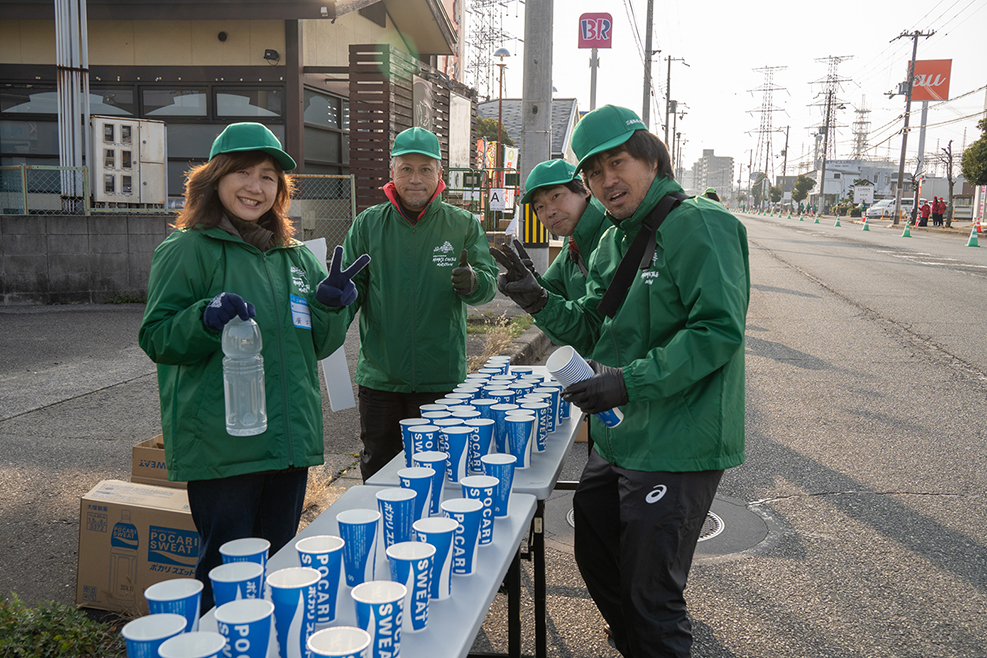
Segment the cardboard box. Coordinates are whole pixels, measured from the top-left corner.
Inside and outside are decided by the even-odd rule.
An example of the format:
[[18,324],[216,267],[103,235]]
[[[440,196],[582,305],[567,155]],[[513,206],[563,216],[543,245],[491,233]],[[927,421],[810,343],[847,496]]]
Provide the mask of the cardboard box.
[[573,442],[582,443],[588,443],[588,429],[589,427],[588,416],[586,416],[581,423],[577,434]]
[[132,449],[132,467],[131,482],[178,488],[186,488],[187,482],[169,482],[162,434],[137,444]]
[[173,578],[193,578],[198,552],[198,535],[190,513],[186,490],[145,485],[105,479],[81,498],[76,601],[80,606],[131,613],[135,615],[147,614],[148,606],[142,592],[150,585]]

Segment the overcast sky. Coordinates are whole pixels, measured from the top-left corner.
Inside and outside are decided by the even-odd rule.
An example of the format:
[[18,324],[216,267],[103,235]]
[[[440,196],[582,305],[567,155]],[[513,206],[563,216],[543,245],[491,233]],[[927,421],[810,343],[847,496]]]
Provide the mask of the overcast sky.
[[[798,160],[810,157],[816,129],[823,121],[823,84],[830,67],[822,58],[845,57],[835,70],[842,81],[836,94],[846,107],[836,115],[836,158],[849,157],[853,142],[852,128],[858,107],[869,108],[871,154],[898,162],[904,98],[884,95],[904,80],[912,46],[912,38],[895,39],[901,32],[935,32],[934,36],[918,40],[918,60],[952,59],[951,101],[930,105],[925,152],[933,151],[953,140],[954,154],[979,137],[975,115],[985,108],[987,77],[987,0],[898,0],[894,2],[831,0],[825,3],[797,3],[772,0],[750,3],[722,0],[683,2],[655,0],[653,49],[660,49],[651,68],[658,100],[651,110],[651,129],[662,137],[669,56],[684,59],[688,67],[674,60],[671,69],[672,96],[686,113],[676,126],[683,136],[681,163],[688,168],[708,148],[744,166],[744,176],[761,127],[761,109],[765,82],[764,67],[786,67],[773,70],[773,97],[772,134],[775,174],[781,173],[785,126],[789,127],[788,174],[797,171]],[[634,19],[643,45],[647,0],[555,0],[554,9],[553,80],[557,97],[577,97],[581,111],[589,109],[590,90],[589,51],[577,49],[578,17],[585,12],[609,12],[613,18],[613,49],[600,51],[596,106],[610,103],[627,106],[641,114],[643,98],[643,58],[635,36]],[[504,43],[512,54],[504,79],[505,97],[522,97],[523,42]],[[523,5],[517,0],[504,0],[504,30],[524,38]],[[918,131],[908,137],[909,155],[917,153]],[[920,103],[913,103],[912,127],[919,124]]]

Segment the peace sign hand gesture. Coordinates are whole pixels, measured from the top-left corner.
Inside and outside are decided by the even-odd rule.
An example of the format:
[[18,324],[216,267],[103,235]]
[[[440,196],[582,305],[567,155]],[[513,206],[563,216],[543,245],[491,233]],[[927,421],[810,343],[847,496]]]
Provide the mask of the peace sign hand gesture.
[[351,279],[366,266],[371,260],[370,256],[366,254],[361,255],[354,263],[344,270],[341,269],[343,250],[342,246],[336,245],[329,269],[329,274],[319,285],[316,291],[316,299],[321,303],[330,307],[345,307],[353,303],[357,299],[358,291]]

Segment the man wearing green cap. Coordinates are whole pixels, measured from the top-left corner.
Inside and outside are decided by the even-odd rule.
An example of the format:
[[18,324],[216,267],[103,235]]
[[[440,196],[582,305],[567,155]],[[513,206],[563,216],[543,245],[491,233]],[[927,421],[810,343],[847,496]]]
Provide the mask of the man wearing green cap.
[[744,461],[744,336],[750,284],[746,228],[718,203],[704,197],[685,198],[674,179],[667,150],[630,109],[607,105],[587,114],[573,130],[572,145],[590,192],[601,202],[615,228],[604,233],[591,264],[584,298],[571,302],[541,287],[514,252],[501,251],[495,256],[508,270],[498,280],[499,289],[513,298],[557,344],[570,345],[587,359],[595,375],[562,391],[565,398],[593,415],[619,406],[624,419],[613,428],[592,419],[595,445],[574,497],[576,560],[589,591],[612,631],[612,642],[625,657],[689,656],[693,637],[683,594],[699,534],[724,471]]
[[466,305],[481,305],[494,298],[497,267],[490,255],[485,231],[472,214],[438,199],[446,184],[441,180],[441,153],[438,138],[428,130],[413,127],[396,136],[391,154],[391,180],[382,188],[389,201],[365,210],[355,219],[343,243],[343,263],[353,263],[363,253],[371,255],[370,265],[353,278],[359,292],[355,303],[339,311],[347,319],[337,341],[342,345],[346,327],[360,311],[360,350],[355,380],[359,386],[362,449],[360,471],[365,481],[403,450],[399,420],[420,415],[419,405],[431,403],[453,390],[466,377]]

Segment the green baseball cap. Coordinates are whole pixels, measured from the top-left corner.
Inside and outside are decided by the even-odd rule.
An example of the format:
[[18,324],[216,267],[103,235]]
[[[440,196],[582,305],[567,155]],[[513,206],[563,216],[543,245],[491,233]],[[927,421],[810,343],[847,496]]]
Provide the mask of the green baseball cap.
[[576,167],[563,159],[553,159],[538,164],[530,172],[525,183],[526,192],[519,201],[523,204],[528,204],[538,189],[543,187],[568,184],[576,177]]
[[597,154],[620,145],[627,141],[636,130],[646,130],[645,124],[633,110],[618,106],[606,105],[587,113],[576,125],[571,136],[571,146],[579,161],[575,168],[577,172],[581,170],[587,160]]
[[267,127],[261,124],[252,122],[242,122],[228,125],[214,141],[210,153],[210,160],[218,154],[251,151],[260,151],[271,155],[278,163],[284,172],[292,170],[296,167],[295,161],[282,149],[280,141]]
[[438,138],[434,133],[422,128],[416,127],[405,130],[396,136],[391,154],[392,157],[413,153],[418,153],[441,161],[441,150]]

